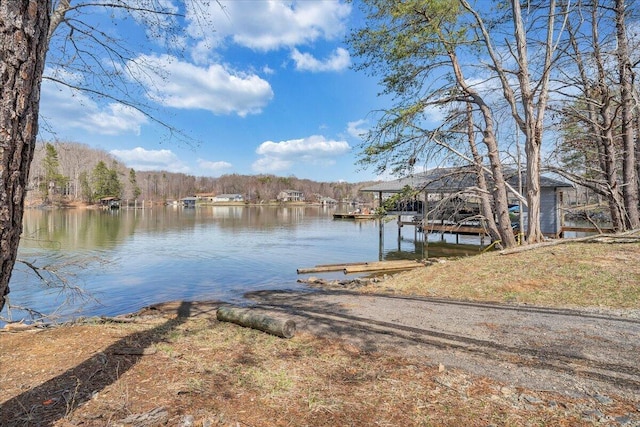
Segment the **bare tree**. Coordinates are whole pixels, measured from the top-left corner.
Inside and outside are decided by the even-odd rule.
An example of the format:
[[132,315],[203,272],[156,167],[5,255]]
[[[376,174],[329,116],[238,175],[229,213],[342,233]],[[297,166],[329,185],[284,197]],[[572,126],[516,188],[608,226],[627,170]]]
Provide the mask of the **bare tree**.
[[638,227],[638,161],[637,157],[640,114],[634,82],[635,74],[632,57],[634,48],[629,46],[629,38],[625,23],[629,18],[631,10],[624,1],[616,2],[612,8],[607,3],[594,1],[573,9],[571,18],[567,24],[568,40],[561,46],[563,60],[557,76],[559,93],[565,99],[561,109],[557,110],[563,138],[557,148],[560,165],[554,168],[556,172],[602,196],[608,203],[613,229],[620,231]]
[[145,101],[144,90],[139,78],[150,73],[159,76],[165,76],[165,71],[138,54],[141,50],[135,45],[132,38],[119,36],[117,31],[109,31],[101,27],[101,23],[94,18],[106,10],[115,20],[134,20],[145,32],[146,39],[158,43],[166,51],[181,57],[182,18],[184,17],[172,3],[159,0],[114,0],[107,2],[97,2],[89,0],[54,0],[47,37],[48,50],[46,71],[43,78],[55,84],[87,94],[93,98],[113,102],[138,113],[165,130],[168,138],[177,138],[188,143],[194,142],[184,131],[172,125],[164,115],[164,111]]
[[[535,243],[541,241],[543,237],[540,225],[540,192],[541,150],[545,115],[549,94],[549,83],[555,46],[554,42],[556,10],[556,1],[552,0],[545,6],[528,5],[534,11],[529,14],[533,23],[538,21],[535,9],[547,7],[547,12],[542,14],[544,23],[538,28],[534,27],[530,29],[525,28],[522,9],[519,0],[510,0],[510,12],[513,24],[513,36],[515,40],[515,53],[510,46],[511,56],[515,61],[517,67],[514,71],[506,69],[494,45],[494,39],[479,12],[465,0],[460,0],[463,7],[473,15],[479,28],[480,39],[485,45],[492,62],[492,69],[501,84],[504,98],[509,105],[516,124],[524,134],[525,140],[528,220],[527,243]],[[528,42],[531,33],[536,37],[544,31],[545,38],[539,42],[543,48],[542,63],[535,67],[530,64]],[[510,79],[511,75],[517,75],[519,98]],[[538,77],[534,83],[532,76],[537,73]]]
[[616,56],[618,62],[621,110],[621,136],[623,143],[624,156],[622,164],[624,185],[622,190],[626,211],[626,222],[630,229],[640,228],[640,213],[638,205],[639,201],[638,188],[638,178],[636,174],[636,149],[637,139],[634,126],[634,107],[637,115],[638,105],[634,106],[634,78],[635,74],[631,63],[627,37],[626,21],[625,17],[628,6],[626,0],[615,0],[615,18],[617,49]]

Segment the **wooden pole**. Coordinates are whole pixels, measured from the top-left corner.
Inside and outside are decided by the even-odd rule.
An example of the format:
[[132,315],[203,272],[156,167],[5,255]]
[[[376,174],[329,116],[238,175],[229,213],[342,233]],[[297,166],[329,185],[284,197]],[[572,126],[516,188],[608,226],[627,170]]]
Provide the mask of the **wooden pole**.
[[296,323],[292,320],[284,320],[275,318],[248,308],[226,307],[220,307],[217,311],[217,320],[222,321],[231,322],[242,326],[263,331],[273,335],[285,338],[292,338],[296,330]]

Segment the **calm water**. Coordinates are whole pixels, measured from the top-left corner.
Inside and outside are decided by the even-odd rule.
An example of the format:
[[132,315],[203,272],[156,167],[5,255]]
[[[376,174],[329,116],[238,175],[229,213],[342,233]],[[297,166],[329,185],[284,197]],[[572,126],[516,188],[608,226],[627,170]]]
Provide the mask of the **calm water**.
[[[430,244],[427,249],[415,237],[413,227],[405,227],[400,241],[395,222],[362,221],[332,220],[333,209],[319,207],[216,207],[188,209],[177,207],[159,207],[148,209],[104,211],[84,210],[28,210],[25,214],[24,231],[18,258],[57,270],[63,278],[87,291],[96,301],[74,301],[58,313],[64,318],[80,315],[114,315],[133,311],[157,302],[180,299],[191,300],[217,299],[240,302],[244,292],[263,289],[301,289],[305,286],[297,283],[296,269],[320,264],[356,262],[384,259],[419,258],[442,255],[437,245]],[[68,295],[44,288],[23,265],[17,263],[11,282],[11,303],[49,313],[59,307]],[[325,278],[345,277],[342,273],[321,274]],[[468,248],[462,253],[473,254],[478,252],[478,248]],[[461,254],[445,247],[447,254]],[[21,317],[15,311],[12,318]]]

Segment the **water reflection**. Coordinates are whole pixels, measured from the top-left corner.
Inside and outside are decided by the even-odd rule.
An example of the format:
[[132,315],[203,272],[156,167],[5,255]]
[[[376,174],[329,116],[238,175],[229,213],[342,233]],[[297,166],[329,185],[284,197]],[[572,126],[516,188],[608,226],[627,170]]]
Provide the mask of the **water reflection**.
[[[443,255],[433,251],[440,246],[449,250],[451,245],[425,245],[421,242],[398,237],[398,228],[394,221],[383,223],[376,221],[333,221],[331,209],[323,207],[275,207],[210,206],[191,209],[177,207],[102,211],[92,210],[29,210],[25,213],[24,234],[18,257],[43,265],[63,265],[68,278],[96,297],[100,303],[90,302],[79,308],[84,315],[112,315],[133,311],[152,303],[169,300],[221,299],[240,302],[243,292],[272,288],[298,288],[296,269],[321,264],[358,262],[382,259],[420,258]],[[55,309],[61,302],[56,292],[42,288],[26,268],[17,268],[11,280],[11,303],[29,306],[45,312]],[[478,247],[462,248],[470,254],[477,253]],[[71,312],[67,307],[64,313],[68,317]]]

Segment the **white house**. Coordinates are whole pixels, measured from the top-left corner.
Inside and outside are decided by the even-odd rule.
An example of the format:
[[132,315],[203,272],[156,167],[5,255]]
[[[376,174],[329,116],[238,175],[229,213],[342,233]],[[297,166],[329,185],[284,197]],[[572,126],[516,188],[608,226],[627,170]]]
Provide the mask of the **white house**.
[[278,194],[277,199],[278,201],[285,202],[296,202],[303,201],[305,200],[303,192],[302,192],[295,190],[283,190]]
[[221,195],[217,195],[212,198],[212,202],[243,202],[244,200],[243,196],[240,194],[219,194]]

